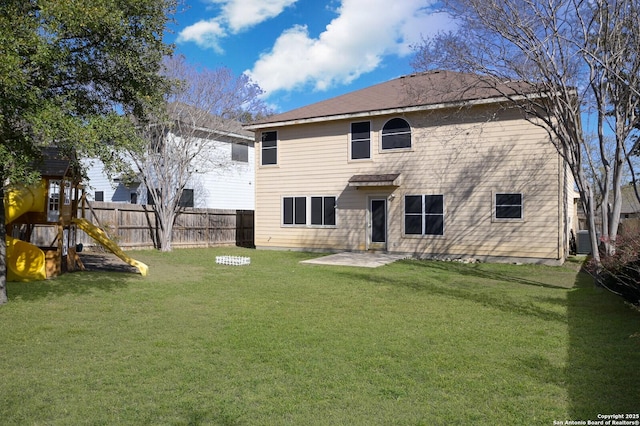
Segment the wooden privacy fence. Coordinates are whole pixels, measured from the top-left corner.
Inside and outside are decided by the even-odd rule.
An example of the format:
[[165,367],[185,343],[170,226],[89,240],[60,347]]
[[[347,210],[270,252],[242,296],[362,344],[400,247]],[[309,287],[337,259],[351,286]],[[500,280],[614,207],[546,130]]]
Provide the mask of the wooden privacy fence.
[[[177,216],[173,231],[172,247],[178,248],[195,247],[207,247],[236,245],[246,247],[254,247],[254,212],[249,210],[232,210],[187,208]],[[152,206],[122,203],[100,202],[93,201],[78,212],[78,216],[85,218],[97,226],[102,227],[117,244],[124,249],[152,248],[156,247],[156,235],[157,224]],[[77,242],[89,246],[97,244],[94,240],[83,232],[78,229]]]

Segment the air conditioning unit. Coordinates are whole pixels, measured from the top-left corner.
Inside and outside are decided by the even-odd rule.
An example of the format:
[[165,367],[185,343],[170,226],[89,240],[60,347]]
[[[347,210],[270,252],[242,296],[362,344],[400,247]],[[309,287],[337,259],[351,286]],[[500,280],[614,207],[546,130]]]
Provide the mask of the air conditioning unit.
[[577,233],[577,254],[587,255],[591,253],[591,246],[590,235],[588,230],[578,230]]

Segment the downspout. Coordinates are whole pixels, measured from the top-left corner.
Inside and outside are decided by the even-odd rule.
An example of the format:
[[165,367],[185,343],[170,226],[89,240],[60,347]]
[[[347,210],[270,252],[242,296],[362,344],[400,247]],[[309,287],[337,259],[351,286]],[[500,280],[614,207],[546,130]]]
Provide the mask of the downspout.
[[558,168],[559,172],[558,181],[559,188],[558,195],[559,199],[558,208],[558,231],[557,254],[557,259],[563,261],[564,261],[564,257],[567,225],[565,210],[566,212],[566,172],[565,170],[562,157],[558,154]]

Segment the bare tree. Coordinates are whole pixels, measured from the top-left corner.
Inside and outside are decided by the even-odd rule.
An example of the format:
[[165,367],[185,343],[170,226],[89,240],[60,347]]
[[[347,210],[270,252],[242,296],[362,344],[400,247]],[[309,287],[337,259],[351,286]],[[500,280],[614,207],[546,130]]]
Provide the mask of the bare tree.
[[175,82],[174,90],[154,119],[140,129],[141,137],[147,142],[144,150],[131,153],[138,174],[148,191],[149,203],[153,205],[157,222],[157,244],[162,251],[170,251],[174,224],[184,205],[185,187],[192,182],[195,175],[209,172],[228,165],[216,155],[216,141],[230,141],[231,136],[241,131],[240,119],[266,113],[266,107],[258,97],[263,92],[245,76],[235,77],[228,68],[220,68],[213,70],[191,66],[181,57],[165,60],[165,74]]
[[[636,0],[545,0],[443,0],[444,8],[459,24],[457,32],[439,34],[417,46],[414,66],[418,69],[448,68],[484,75],[485,84],[498,88],[505,84],[517,94],[504,92],[505,98],[512,101],[531,122],[545,128],[558,151],[566,161],[575,179],[586,215],[591,238],[592,253],[596,262],[600,262],[598,233],[608,255],[614,252],[621,204],[621,186],[623,173],[633,149],[639,120],[638,116],[640,79],[639,38],[640,3]],[[582,129],[582,112],[594,114],[596,118],[597,150],[585,150],[588,129]],[[596,228],[596,192],[601,193],[602,225],[600,229]],[[509,84],[513,81],[527,81],[536,87],[535,93],[518,91],[518,84]],[[596,161],[600,166],[601,174],[594,180],[586,170]],[[612,150],[607,149],[607,137],[616,141]],[[585,158],[589,153],[595,154],[598,158]]]

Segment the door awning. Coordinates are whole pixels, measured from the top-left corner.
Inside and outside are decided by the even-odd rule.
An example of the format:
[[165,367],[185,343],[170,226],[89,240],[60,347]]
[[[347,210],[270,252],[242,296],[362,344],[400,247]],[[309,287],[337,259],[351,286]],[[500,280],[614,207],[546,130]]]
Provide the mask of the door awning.
[[401,177],[400,173],[395,173],[391,174],[378,174],[356,175],[352,176],[349,180],[349,186],[358,188],[363,187],[399,187],[401,184]]

